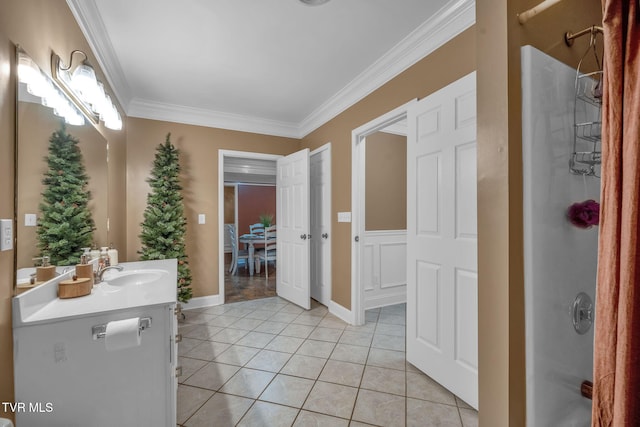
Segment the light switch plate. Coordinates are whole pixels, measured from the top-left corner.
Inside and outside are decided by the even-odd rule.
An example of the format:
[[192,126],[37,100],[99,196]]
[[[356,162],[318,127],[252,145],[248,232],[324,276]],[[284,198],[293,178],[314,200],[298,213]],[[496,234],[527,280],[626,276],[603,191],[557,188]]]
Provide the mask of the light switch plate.
[[0,219],[0,251],[13,250],[13,220],[9,219]]
[[26,215],[25,213],[25,226],[37,226],[37,215],[35,214],[31,214],[27,213]]
[[351,221],[351,212],[338,212],[338,222],[343,222],[350,223]]
[[198,224],[204,224],[206,223],[206,219],[205,214],[199,214],[198,217]]

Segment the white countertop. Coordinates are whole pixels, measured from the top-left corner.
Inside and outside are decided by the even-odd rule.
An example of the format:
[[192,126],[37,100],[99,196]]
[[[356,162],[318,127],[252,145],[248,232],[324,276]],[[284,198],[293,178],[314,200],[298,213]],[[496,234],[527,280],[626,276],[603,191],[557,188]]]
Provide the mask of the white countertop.
[[91,294],[81,297],[66,299],[58,299],[57,294],[58,283],[63,280],[67,280],[73,275],[73,271],[61,275],[44,284],[13,298],[13,328],[35,324],[59,321],[113,311],[155,305],[176,303],[177,263],[176,259],[166,260],[130,262],[117,264],[124,268],[123,272],[135,270],[161,270],[160,280],[140,285],[134,284],[116,287],[109,284],[109,278],[118,273],[110,271],[105,272],[104,281],[94,286]]

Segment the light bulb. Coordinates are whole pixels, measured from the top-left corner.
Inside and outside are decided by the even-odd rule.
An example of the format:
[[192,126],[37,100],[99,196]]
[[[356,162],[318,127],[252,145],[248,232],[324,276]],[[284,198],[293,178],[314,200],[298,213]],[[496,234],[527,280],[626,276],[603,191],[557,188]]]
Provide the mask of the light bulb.
[[97,89],[95,93],[94,97],[91,103],[91,107],[93,112],[99,115],[105,105],[106,95],[103,84],[99,80],[96,87]]
[[84,125],[85,121],[84,122],[84,117],[76,111],[70,111],[64,116],[65,120],[66,123],[72,125],[76,126],[80,126]]
[[92,67],[86,64],[80,64],[75,70],[72,75],[72,84],[74,89],[82,100],[87,103],[91,104],[91,100],[95,98],[95,93],[98,92],[96,75]]
[[107,120],[105,120],[105,126],[110,129],[115,130],[121,130],[122,128],[122,121],[119,113],[115,107],[113,107],[115,114],[110,114]]
[[18,64],[18,75],[19,81],[28,84],[33,81],[37,74],[41,73],[35,64],[32,59],[25,55],[20,54]]

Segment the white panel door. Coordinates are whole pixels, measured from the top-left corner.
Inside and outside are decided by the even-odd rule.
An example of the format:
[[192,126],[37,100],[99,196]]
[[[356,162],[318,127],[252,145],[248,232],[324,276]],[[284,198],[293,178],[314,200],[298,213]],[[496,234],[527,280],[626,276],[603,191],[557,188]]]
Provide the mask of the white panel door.
[[478,409],[477,316],[477,224],[476,159],[476,81],[474,72],[418,102],[408,110],[407,173],[408,178],[407,261],[407,360],[472,406]]
[[310,169],[311,217],[311,232],[312,238],[310,243],[311,261],[310,267],[311,297],[328,307],[331,296],[331,248],[330,223],[331,219],[330,204],[331,190],[330,186],[331,168],[331,149],[322,149],[310,156]]
[[305,149],[277,160],[277,261],[277,279],[276,286],[278,295],[283,298],[306,309],[310,309],[310,273],[309,269],[310,253],[310,223],[309,168],[309,150]]

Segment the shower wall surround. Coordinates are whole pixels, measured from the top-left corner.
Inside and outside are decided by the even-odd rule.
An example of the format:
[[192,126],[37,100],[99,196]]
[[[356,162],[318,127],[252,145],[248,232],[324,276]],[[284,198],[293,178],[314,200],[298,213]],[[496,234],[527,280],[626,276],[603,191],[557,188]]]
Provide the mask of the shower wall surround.
[[591,401],[581,396],[580,387],[583,380],[592,380],[593,358],[593,326],[585,334],[578,334],[574,329],[571,313],[573,302],[582,291],[595,301],[598,226],[585,230],[574,226],[566,219],[566,211],[571,204],[589,199],[600,200],[600,179],[592,176],[572,175],[568,169],[573,137],[573,117],[575,70],[530,46],[521,48],[522,65],[522,112],[523,146],[525,295],[526,337],[527,408],[527,425],[532,427],[561,426],[589,426],[591,417]]

